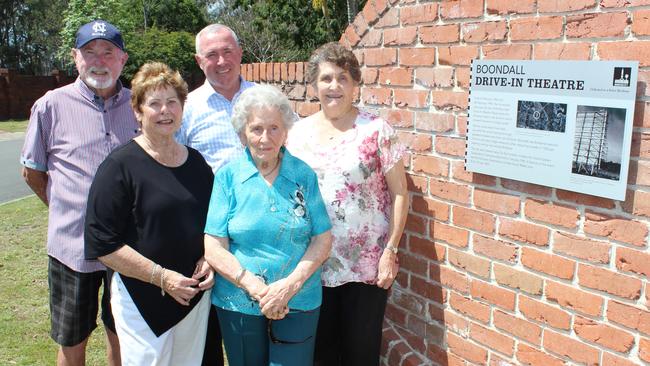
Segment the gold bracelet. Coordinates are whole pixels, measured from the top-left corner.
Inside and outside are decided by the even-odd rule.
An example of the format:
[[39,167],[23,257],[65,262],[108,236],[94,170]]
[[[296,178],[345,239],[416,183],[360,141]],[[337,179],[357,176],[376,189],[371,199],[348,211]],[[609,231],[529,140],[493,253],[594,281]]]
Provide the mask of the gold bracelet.
[[154,263],[152,267],[151,275],[150,278],[149,283],[152,284],[154,283],[154,279],[157,267],[161,267],[158,264]]
[[161,273],[160,279],[161,295],[162,296],[164,297],[165,295],[164,282],[165,272],[165,268],[160,267],[162,268]]

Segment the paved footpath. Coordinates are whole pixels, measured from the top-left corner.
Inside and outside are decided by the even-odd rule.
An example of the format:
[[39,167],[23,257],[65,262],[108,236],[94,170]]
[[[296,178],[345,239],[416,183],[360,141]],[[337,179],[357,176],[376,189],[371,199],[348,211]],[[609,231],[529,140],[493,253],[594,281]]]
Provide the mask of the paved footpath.
[[29,188],[25,183],[21,175],[21,165],[19,161],[20,154],[22,147],[25,134],[23,132],[11,133],[0,132],[0,204],[11,201],[33,194]]

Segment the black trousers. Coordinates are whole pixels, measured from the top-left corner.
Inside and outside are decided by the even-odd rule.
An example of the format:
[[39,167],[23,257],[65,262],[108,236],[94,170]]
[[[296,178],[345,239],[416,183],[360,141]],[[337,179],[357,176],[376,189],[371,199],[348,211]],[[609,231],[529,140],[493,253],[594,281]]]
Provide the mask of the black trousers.
[[215,306],[211,305],[208,321],[206,340],[203,357],[202,366],[224,366],[224,361],[222,343],[222,337],[218,319]]
[[323,287],[323,299],[317,333],[315,351],[315,366],[379,366],[383,319],[387,300],[388,291],[373,285],[361,283],[347,283],[337,287]]

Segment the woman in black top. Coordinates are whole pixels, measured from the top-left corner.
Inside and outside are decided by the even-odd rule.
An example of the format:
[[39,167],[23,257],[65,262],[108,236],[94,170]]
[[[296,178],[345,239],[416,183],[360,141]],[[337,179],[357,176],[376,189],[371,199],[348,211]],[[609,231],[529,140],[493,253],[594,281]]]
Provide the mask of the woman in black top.
[[111,303],[121,347],[122,361],[125,365],[193,365],[201,363],[204,346],[210,297],[208,292],[213,283],[213,271],[203,258],[203,232],[214,175],[199,152],[175,142],[174,134],[180,126],[183,104],[187,95],[187,86],[178,73],[161,63],[150,63],[142,66],[133,79],[132,105],[142,129],[142,134],[111,153],[99,167],[90,190],[85,227],[85,254],[87,259],[98,259],[114,271],[111,287]]

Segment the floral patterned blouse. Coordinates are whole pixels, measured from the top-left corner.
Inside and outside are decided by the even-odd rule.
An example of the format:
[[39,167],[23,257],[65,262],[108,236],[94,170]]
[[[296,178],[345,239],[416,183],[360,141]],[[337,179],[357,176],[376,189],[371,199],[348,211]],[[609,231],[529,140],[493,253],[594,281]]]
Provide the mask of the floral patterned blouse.
[[392,202],[384,175],[402,158],[405,148],[398,140],[394,130],[382,118],[360,111],[352,129],[345,132],[340,143],[330,146],[314,144],[313,117],[309,117],[295,124],[289,134],[287,145],[292,154],[309,164],[317,173],[319,186],[332,223],[333,246],[329,258],[325,263],[322,270],[322,282],[324,286],[333,287],[350,282],[376,283],[379,260],[388,239]]

